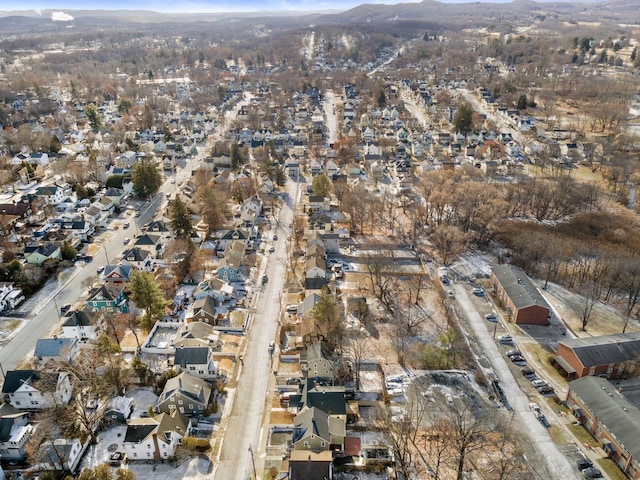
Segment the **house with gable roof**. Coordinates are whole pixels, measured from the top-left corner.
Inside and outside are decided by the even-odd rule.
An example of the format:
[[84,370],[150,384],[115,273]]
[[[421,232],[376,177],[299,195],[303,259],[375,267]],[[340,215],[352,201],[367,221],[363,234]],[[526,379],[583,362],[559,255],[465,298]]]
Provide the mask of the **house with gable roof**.
[[119,284],[128,283],[132,272],[133,272],[133,266],[126,264],[119,264],[117,265],[107,265],[103,273],[102,278],[104,282]]
[[70,311],[66,313],[62,320],[63,321],[62,325],[63,335],[66,338],[71,338],[81,340],[92,340],[98,338],[98,328],[96,318],[91,318],[97,314],[91,315],[84,311],[80,310],[78,311]]
[[183,414],[175,410],[170,413],[161,413],[149,418],[138,418],[129,420],[124,438],[123,445],[129,460],[165,460],[174,455],[181,439],[191,431],[191,421]]
[[48,242],[41,246],[39,246],[30,252],[29,253],[25,252],[25,258],[27,263],[40,266],[46,261],[52,259],[61,259],[61,251],[60,247],[52,243]]
[[194,346],[192,347],[177,347],[174,356],[174,367],[181,372],[186,372],[193,376],[203,379],[214,379],[218,372],[216,363],[213,359],[212,350],[209,346]]
[[98,287],[93,288],[89,291],[89,295],[86,301],[87,306],[95,312],[106,312],[110,313],[117,312],[124,313],[128,311],[128,307],[126,299],[125,286],[122,282],[106,282]]
[[292,442],[294,450],[308,450],[316,452],[327,451],[340,452],[344,450],[344,441],[346,434],[346,423],[342,420],[338,418],[330,416],[319,408],[313,407],[305,408],[294,418],[294,426],[292,436]]
[[149,272],[153,270],[152,256],[150,251],[137,247],[133,247],[125,251],[123,255],[122,263],[130,265],[135,269]]
[[519,324],[548,325],[551,310],[548,304],[540,292],[532,283],[523,270],[516,266],[504,264],[493,267],[491,275],[491,283],[497,296],[508,311],[514,323]]
[[209,406],[212,392],[210,386],[202,379],[183,371],[182,373],[168,380],[154,407],[157,412],[169,413],[175,411],[188,414],[200,414],[207,410]]
[[[72,386],[67,372],[57,372],[43,373],[33,370],[11,370],[6,373],[2,389],[3,401],[11,405],[16,408],[28,410],[47,408],[55,405],[66,404],[70,401],[72,392]],[[45,391],[39,382],[43,379],[43,376],[50,376],[51,381],[47,380],[43,383],[50,383],[56,386],[54,392]]]
[[23,410],[18,409],[7,403],[0,404],[0,455],[3,460],[16,461],[23,461],[26,457],[26,445],[31,436],[33,428],[29,423],[29,413]]
[[78,356],[79,352],[78,340],[74,338],[57,338],[41,338],[36,341],[36,345],[34,351],[34,357],[45,363],[50,360],[58,362],[72,363],[74,359]]

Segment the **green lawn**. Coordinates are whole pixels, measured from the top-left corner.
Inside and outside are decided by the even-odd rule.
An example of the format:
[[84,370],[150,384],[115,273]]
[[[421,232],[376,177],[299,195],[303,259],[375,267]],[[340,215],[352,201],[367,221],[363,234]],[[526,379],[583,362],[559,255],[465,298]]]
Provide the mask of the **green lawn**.
[[618,467],[612,460],[605,458],[597,461],[598,467],[601,470],[606,474],[606,476],[612,480],[628,480],[628,478]]

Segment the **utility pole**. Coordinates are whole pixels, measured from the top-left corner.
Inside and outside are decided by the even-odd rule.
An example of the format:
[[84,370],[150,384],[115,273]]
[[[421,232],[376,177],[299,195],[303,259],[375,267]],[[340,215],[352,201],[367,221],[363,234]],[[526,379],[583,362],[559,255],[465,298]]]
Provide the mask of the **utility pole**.
[[256,480],[257,480],[257,478],[255,462],[253,450],[251,444],[250,444],[248,448],[251,455],[251,458],[253,470],[253,479]]

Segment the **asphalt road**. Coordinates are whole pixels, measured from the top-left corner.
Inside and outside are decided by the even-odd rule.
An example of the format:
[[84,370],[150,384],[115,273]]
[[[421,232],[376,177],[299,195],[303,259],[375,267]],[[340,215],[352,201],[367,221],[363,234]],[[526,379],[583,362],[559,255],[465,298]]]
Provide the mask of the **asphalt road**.
[[278,240],[273,243],[275,250],[260,269],[257,277],[259,286],[263,273],[267,274],[268,280],[257,298],[241,367],[232,410],[227,422],[222,449],[215,473],[215,478],[221,480],[253,478],[254,464],[259,471],[261,463],[258,457],[263,455],[261,443],[265,403],[270,397],[269,380],[272,375],[272,359],[269,350],[269,342],[275,340],[281,305],[281,295],[285,281],[287,253],[287,240],[289,236],[289,226],[293,217],[293,208],[296,201],[297,183],[289,179],[274,232],[278,234]]

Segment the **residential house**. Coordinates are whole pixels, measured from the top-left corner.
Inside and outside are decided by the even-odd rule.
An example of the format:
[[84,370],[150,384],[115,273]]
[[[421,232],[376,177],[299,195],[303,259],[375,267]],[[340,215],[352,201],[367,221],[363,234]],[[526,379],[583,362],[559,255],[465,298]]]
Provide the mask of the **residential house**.
[[213,379],[217,374],[217,367],[212,357],[212,349],[208,346],[200,346],[198,347],[177,347],[174,356],[174,366],[178,371],[185,372],[202,379]]
[[639,367],[638,361],[640,357],[640,332],[627,333],[602,336],[578,338],[562,340],[558,343],[557,354],[554,358],[555,366],[566,373],[568,379],[579,378],[586,376],[597,376],[611,379],[624,378],[637,375]]
[[329,360],[322,350],[323,342],[315,342],[307,346],[306,350],[301,354],[300,361],[300,366],[301,370],[306,377],[318,380],[326,380],[331,381],[335,380],[337,369],[333,361]]
[[120,264],[116,265],[107,265],[103,274],[102,278],[105,283],[109,283],[120,284],[128,283],[132,272],[133,272],[133,266],[125,264]]
[[56,185],[50,185],[46,186],[42,186],[37,188],[35,192],[36,196],[42,199],[49,205],[55,205],[60,204],[63,200],[65,196],[64,188],[60,186]]
[[132,398],[121,396],[115,396],[109,401],[104,414],[104,418],[109,421],[119,423],[125,423],[130,416],[134,409],[134,403]]
[[311,257],[307,257],[305,264],[305,272],[306,278],[320,278],[324,279],[326,276],[326,262],[324,258],[319,255],[315,255]]
[[493,267],[491,275],[491,283],[497,296],[510,315],[513,322],[517,324],[548,325],[551,313],[550,308],[543,296],[526,275],[520,268],[512,265],[503,264]]
[[288,465],[288,480],[333,480],[333,454],[328,450],[317,452],[302,450],[293,450],[290,454]]
[[91,315],[84,311],[70,311],[62,318],[63,324],[62,322],[63,337],[65,338],[81,340],[93,340],[98,338],[98,327],[95,320]]
[[122,204],[125,197],[124,190],[112,187],[107,189],[104,194],[103,197],[107,199],[112,200],[111,201],[115,207],[120,207]]
[[6,461],[22,461],[26,458],[25,446],[31,436],[33,428],[29,423],[29,413],[23,410],[18,409],[7,403],[4,403],[0,405],[0,457]]
[[332,417],[320,409],[315,407],[303,409],[294,419],[294,426],[292,436],[292,442],[294,450],[308,450],[316,452],[325,451],[332,451],[339,452],[344,450],[344,439],[346,435],[346,424],[343,419]]
[[134,246],[148,250],[156,259],[161,257],[164,246],[161,240],[161,236],[156,234],[144,234],[137,237]]
[[314,213],[319,211],[326,212],[330,211],[330,205],[329,198],[319,195],[309,195],[308,200],[308,210]]
[[262,203],[257,195],[253,195],[243,202],[240,208],[240,220],[242,224],[246,227],[250,227],[256,224],[259,216],[262,210]]
[[182,347],[208,347],[217,348],[219,345],[219,340],[220,332],[216,331],[213,326],[207,323],[199,321],[193,321],[193,322],[182,325],[177,332],[173,342],[174,346],[178,349]]
[[94,229],[97,228],[103,228],[107,226],[108,222],[108,216],[99,208],[95,205],[92,205],[84,211],[83,214],[84,219],[93,225]]
[[236,282],[240,281],[241,275],[240,268],[241,260],[233,256],[229,257],[225,257],[220,260],[216,273],[216,277],[229,283]]
[[200,414],[208,409],[211,395],[211,388],[205,381],[186,372],[179,373],[179,375],[168,380],[156,403],[155,410],[159,412],[169,413],[177,410],[179,413],[196,414]]
[[219,317],[219,313],[216,306],[216,302],[213,296],[209,295],[206,295],[194,301],[192,322],[202,322],[214,326],[218,323]]
[[62,230],[72,232],[72,238],[76,238],[83,242],[87,242],[90,241],[95,232],[95,229],[91,222],[87,221],[75,221],[71,222],[63,222],[60,226]]
[[228,246],[230,244],[235,241],[240,241],[246,246],[249,240],[250,236],[250,232],[245,229],[233,229],[222,232],[220,236],[218,244],[218,250],[225,250]]
[[38,462],[37,469],[40,471],[62,471],[75,473],[88,443],[83,445],[79,439],[63,439],[59,438],[52,441],[47,441],[40,445],[38,453]]
[[133,247],[124,252],[123,257],[122,263],[130,265],[135,269],[150,272],[153,268],[152,259],[152,255],[148,250],[137,247]]
[[100,209],[107,217],[111,217],[115,210],[115,204],[112,198],[105,196],[101,196],[93,205]]
[[[54,405],[67,404],[71,398],[72,388],[69,378],[69,374],[65,372],[45,373],[41,373],[34,370],[11,370],[6,373],[4,382],[2,388],[2,393],[4,402],[9,404],[16,408],[29,410],[36,409],[47,408]],[[56,386],[53,392],[46,391],[44,386],[50,383]]]
[[233,296],[234,289],[230,284],[218,278],[211,278],[198,284],[194,290],[192,295],[195,300],[201,299],[207,296],[212,296],[217,303],[219,304],[227,300],[230,300]]
[[10,310],[14,309],[25,300],[25,296],[22,290],[15,286],[14,282],[0,282],[0,311]]
[[184,436],[188,435],[191,429],[191,420],[179,412],[174,411],[170,413],[161,413],[149,418],[138,418],[129,420],[123,443],[125,451],[129,460],[165,460],[174,455],[177,447]]
[[49,242],[37,247],[29,252],[27,252],[27,248],[25,248],[25,258],[27,263],[40,266],[46,261],[55,259],[58,260],[61,258],[61,247]]
[[597,444],[614,463],[630,478],[635,480],[640,479],[640,442],[638,442],[638,433],[640,429],[640,410],[623,395],[607,379],[595,376],[587,376],[570,382],[566,401],[566,405],[574,416],[594,438]]
[[78,340],[74,338],[41,338],[36,341],[34,353],[34,357],[45,363],[50,360],[60,362],[66,362],[71,363],[78,356]]
[[128,311],[127,301],[125,291],[126,288],[124,284],[119,282],[106,282],[98,287],[93,288],[89,291],[89,295],[86,301],[88,307],[95,312],[106,312],[110,313],[117,312],[124,313]]

